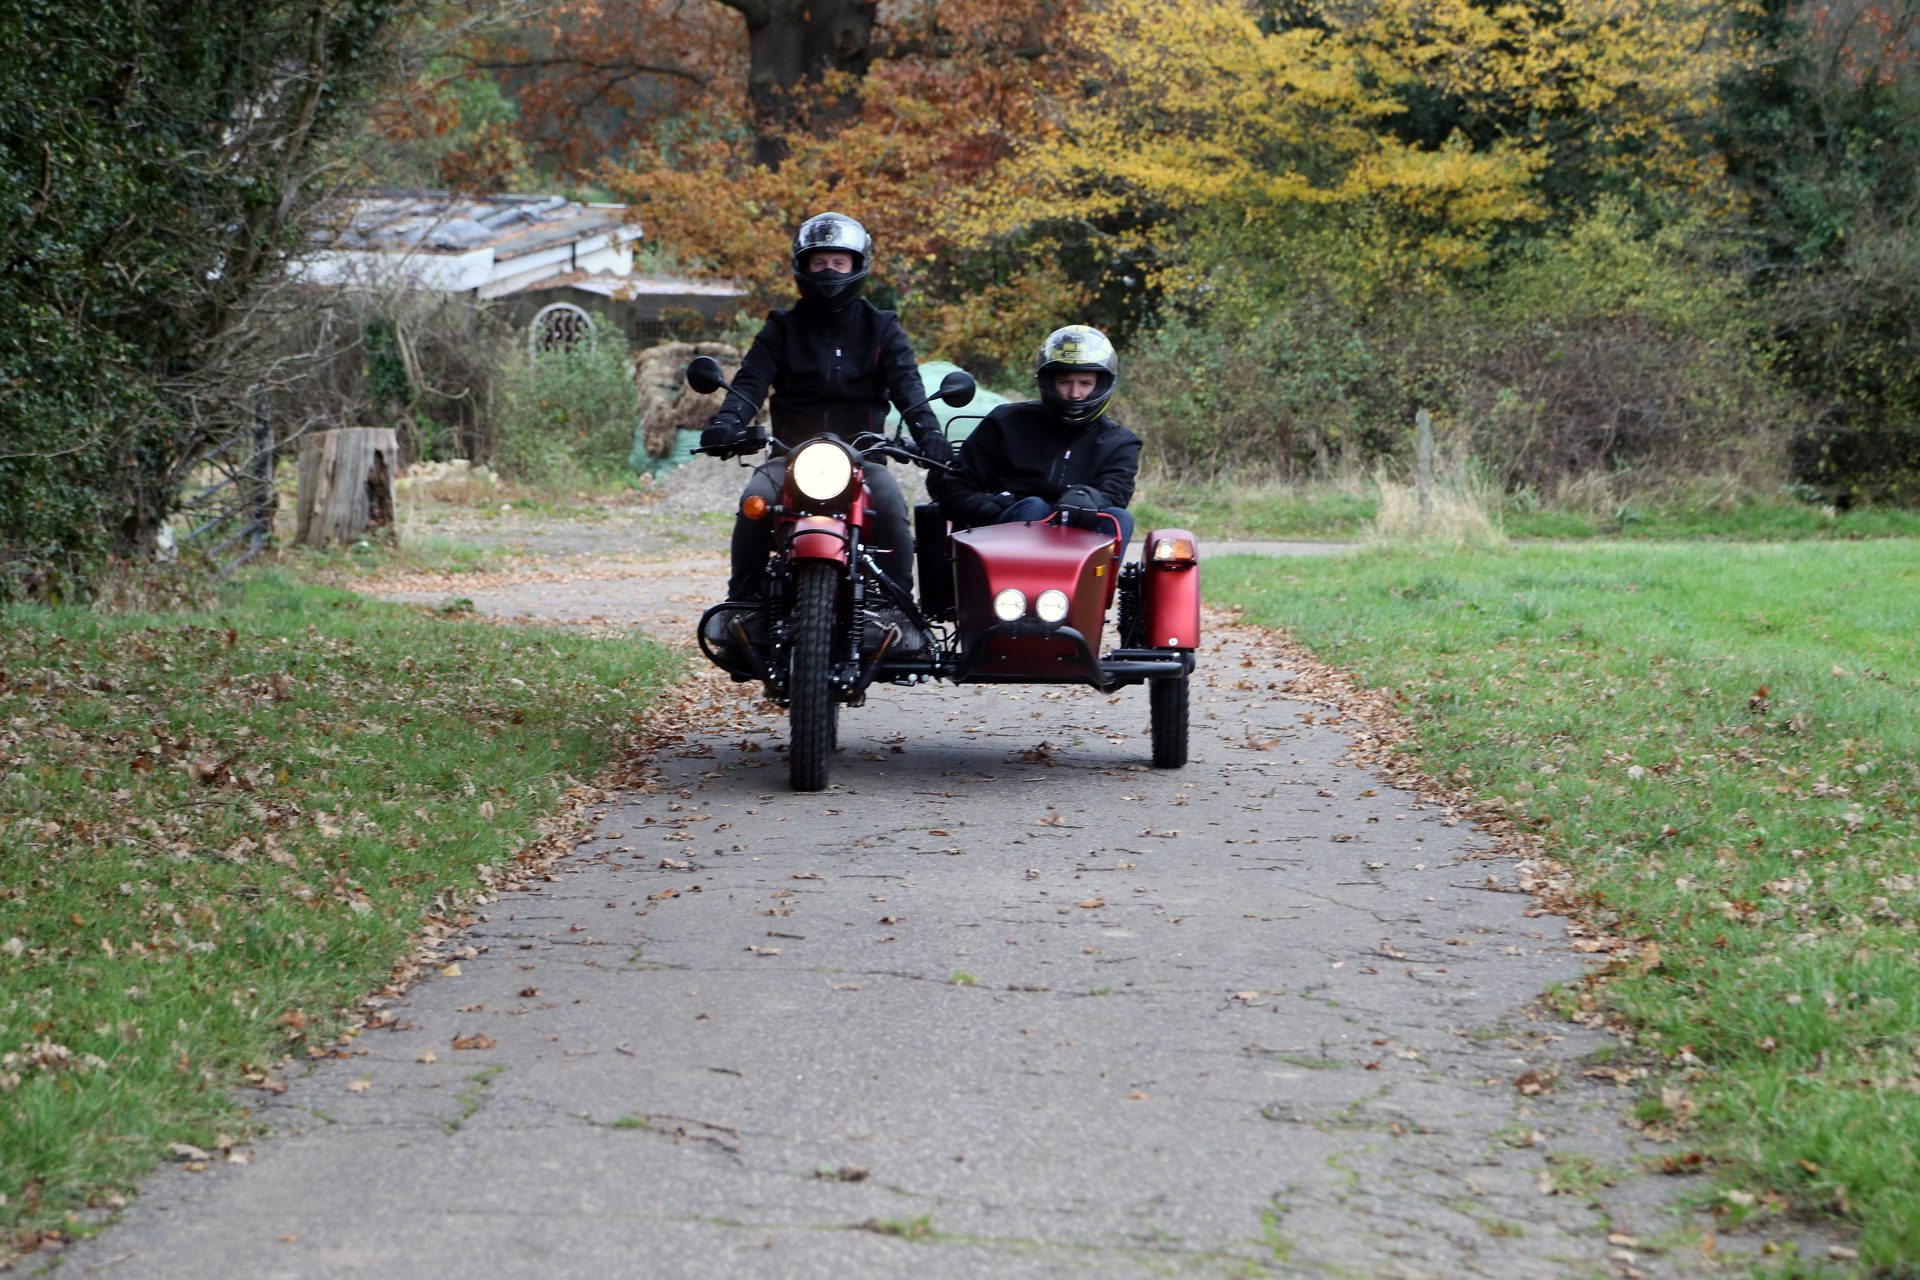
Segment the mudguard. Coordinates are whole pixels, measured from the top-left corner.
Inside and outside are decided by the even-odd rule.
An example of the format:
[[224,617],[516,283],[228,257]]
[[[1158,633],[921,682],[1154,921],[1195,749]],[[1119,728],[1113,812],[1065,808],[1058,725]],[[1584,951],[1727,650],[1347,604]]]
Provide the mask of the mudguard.
[[[1142,592],[1143,644],[1151,648],[1196,649],[1200,642],[1200,582],[1197,541],[1189,531],[1178,529],[1156,529],[1148,532],[1142,548],[1144,575]],[[1194,548],[1194,558],[1174,561],[1156,560],[1153,556],[1155,545],[1162,540],[1183,540]]]
[[794,560],[832,560],[843,564],[847,561],[849,543],[847,522],[837,517],[819,516],[808,516],[796,519],[790,537],[790,554]]

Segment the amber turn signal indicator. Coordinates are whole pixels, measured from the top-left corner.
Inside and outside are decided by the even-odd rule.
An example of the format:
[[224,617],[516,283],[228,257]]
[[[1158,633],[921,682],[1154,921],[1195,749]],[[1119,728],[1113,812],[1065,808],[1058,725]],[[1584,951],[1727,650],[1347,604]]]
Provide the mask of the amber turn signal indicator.
[[757,495],[750,495],[743,499],[741,506],[741,512],[746,518],[756,520],[764,518],[768,512],[769,505],[765,498]]
[[1152,547],[1151,558],[1156,561],[1166,563],[1193,563],[1196,558],[1194,543],[1190,539],[1180,538],[1157,539]]

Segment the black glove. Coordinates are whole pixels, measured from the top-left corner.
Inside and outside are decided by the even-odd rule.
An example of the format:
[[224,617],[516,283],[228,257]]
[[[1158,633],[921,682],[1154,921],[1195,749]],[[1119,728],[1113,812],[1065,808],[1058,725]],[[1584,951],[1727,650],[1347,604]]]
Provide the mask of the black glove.
[[715,417],[703,431],[700,438],[700,448],[708,450],[717,450],[741,442],[747,432],[737,419],[730,415],[721,415]]
[[1102,512],[1097,508],[1070,504],[1063,501],[1055,504],[1055,510],[1062,515],[1064,523],[1073,528],[1096,530],[1102,526]]
[[1075,485],[1066,488],[1057,500],[1057,505],[1061,507],[1074,507],[1089,508],[1097,510],[1108,505],[1102,494],[1092,487],[1085,485]]
[[954,458],[954,450],[941,430],[937,427],[926,430],[917,437],[917,443],[921,454],[930,461],[942,466],[951,466]]

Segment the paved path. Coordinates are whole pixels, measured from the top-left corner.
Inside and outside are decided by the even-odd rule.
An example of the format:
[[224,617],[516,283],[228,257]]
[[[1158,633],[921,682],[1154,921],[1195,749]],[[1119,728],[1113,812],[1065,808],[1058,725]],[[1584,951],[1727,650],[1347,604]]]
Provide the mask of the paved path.
[[[783,724],[743,689],[712,679],[708,706],[659,760],[655,783],[612,804],[555,880],[496,901],[473,928],[459,976],[428,979],[397,1010],[398,1026],[360,1036],[364,1054],[311,1067],[261,1111],[280,1133],[257,1144],[252,1165],[158,1174],[121,1224],[68,1254],[63,1274],[150,1278],[492,1277],[1567,1276],[1673,1274],[1689,1257],[1634,1245],[1669,1232],[1670,1180],[1619,1175],[1641,1160],[1619,1120],[1630,1097],[1581,1073],[1605,1039],[1542,1014],[1537,994],[1584,971],[1557,918],[1537,914],[1472,828],[1341,761],[1347,739],[1284,695],[1285,666],[1251,634],[1208,649],[1196,680],[1193,764],[1181,772],[1147,770],[1146,694],[1029,688],[887,689],[845,717],[832,792],[799,796],[784,788]],[[684,624],[719,565],[694,561],[601,567],[616,576],[463,590],[488,612]],[[1526,1073],[1553,1086],[1536,1098],[1514,1087]]]

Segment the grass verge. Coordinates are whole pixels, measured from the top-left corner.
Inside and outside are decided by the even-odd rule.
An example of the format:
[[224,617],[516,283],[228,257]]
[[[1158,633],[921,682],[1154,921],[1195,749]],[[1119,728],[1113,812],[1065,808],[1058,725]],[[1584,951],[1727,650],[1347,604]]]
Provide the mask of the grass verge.
[[1920,543],[1892,541],[1751,546],[1605,545],[1446,553],[1384,550],[1310,563],[1222,557],[1207,564],[1209,600],[1243,606],[1250,621],[1286,629],[1319,658],[1400,695],[1426,772],[1474,792],[1544,840],[1599,923],[1640,944],[1585,994],[1669,1067],[1637,1114],[1647,1124],[1702,1152],[1723,1172],[1734,1204],[1836,1215],[1856,1228],[1862,1264],[1882,1275],[1920,1275],[1920,799]]
[[0,1056],[0,1224],[16,1249],[75,1226],[69,1212],[113,1201],[176,1143],[219,1149],[245,1122],[231,1089],[295,1052],[322,1052],[355,1000],[380,986],[430,919],[512,860],[577,779],[591,778],[620,750],[625,725],[674,670],[674,659],[651,642],[455,621],[265,574],[241,585],[207,612],[110,617],[73,609],[0,611]]
[[[1601,538],[1653,541],[1687,539],[1750,541],[1849,540],[1920,536],[1920,511],[1866,508],[1842,512],[1781,496],[1680,492],[1623,500],[1571,494],[1566,501],[1496,494],[1485,512],[1509,539],[1583,540]],[[1382,510],[1382,492],[1372,479],[1355,476],[1324,482],[1299,483],[1193,482],[1148,476],[1133,507],[1141,529],[1164,525],[1190,528],[1205,538],[1358,541],[1371,533]]]

